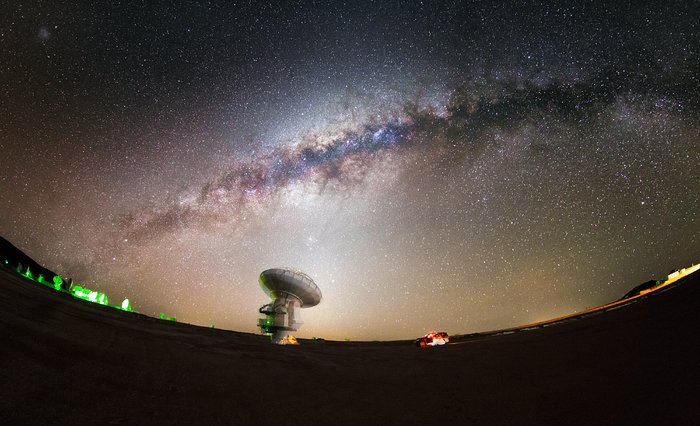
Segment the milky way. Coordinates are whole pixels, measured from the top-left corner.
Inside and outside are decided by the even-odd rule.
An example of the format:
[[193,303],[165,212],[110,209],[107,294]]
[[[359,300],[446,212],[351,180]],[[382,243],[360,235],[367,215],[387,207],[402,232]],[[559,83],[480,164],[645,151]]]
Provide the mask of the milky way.
[[698,209],[700,205],[700,63],[699,10],[691,2],[577,5],[559,2],[541,6],[448,1],[426,4],[362,3],[350,5],[293,3],[244,5],[176,4],[167,7],[76,4],[63,7],[18,4],[0,19],[0,142],[2,171],[0,233],[46,266],[89,287],[105,291],[113,301],[128,296],[136,309],[153,316],[163,312],[183,321],[256,333],[257,308],[268,301],[256,282],[258,273],[270,267],[291,266],[308,273],[324,292],[323,303],[304,312],[303,336],[361,339],[409,338],[434,328],[459,333],[506,327],[569,313],[616,299],[639,283],[700,260]]
[[[361,182],[364,176],[377,162],[377,157],[394,153],[399,154],[418,141],[429,150],[441,149],[440,142],[446,140],[455,148],[442,155],[459,159],[478,145],[482,134],[494,129],[511,131],[527,120],[536,121],[543,118],[581,125],[598,126],[597,117],[613,103],[629,103],[642,110],[696,116],[700,104],[695,82],[685,80],[691,73],[687,70],[674,70],[674,75],[667,75],[660,69],[632,70],[609,69],[589,81],[572,84],[550,83],[542,87],[493,84],[491,88],[496,92],[487,95],[468,85],[459,88],[449,101],[444,114],[438,115],[434,109],[412,104],[402,107],[399,116],[380,123],[365,124],[357,131],[344,131],[339,135],[329,138],[310,137],[292,147],[282,147],[258,154],[251,160],[237,162],[203,186],[199,194],[183,194],[175,204],[127,219],[130,239],[161,234],[198,225],[203,226],[208,221],[235,221],[238,215],[246,212],[249,204],[263,202],[291,185],[311,182],[324,188],[329,184],[345,187]],[[211,212],[221,210],[217,215]]]

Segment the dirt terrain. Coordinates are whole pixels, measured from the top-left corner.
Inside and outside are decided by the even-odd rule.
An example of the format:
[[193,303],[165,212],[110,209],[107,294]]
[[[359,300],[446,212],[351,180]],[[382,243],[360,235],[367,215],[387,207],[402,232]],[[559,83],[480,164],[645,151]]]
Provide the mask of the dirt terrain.
[[693,274],[668,287],[611,310],[528,330],[457,337],[447,346],[419,349],[407,341],[363,343],[359,342],[302,341],[300,346],[275,346],[264,337],[164,321],[86,302],[27,280],[8,268],[0,268],[0,411],[3,424],[489,424],[694,424],[700,414],[700,273]]

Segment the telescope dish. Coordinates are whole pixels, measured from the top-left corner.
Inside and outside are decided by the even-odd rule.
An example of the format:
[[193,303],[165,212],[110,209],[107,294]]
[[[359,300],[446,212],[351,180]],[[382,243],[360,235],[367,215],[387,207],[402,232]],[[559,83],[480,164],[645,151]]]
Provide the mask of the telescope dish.
[[286,344],[296,340],[290,333],[298,330],[303,323],[300,316],[299,308],[307,308],[319,304],[322,298],[321,291],[311,278],[302,272],[289,268],[274,268],[263,271],[260,275],[259,282],[262,289],[273,301],[263,306],[258,311],[264,316],[257,322],[262,332],[270,336],[273,343]]
[[260,275],[259,281],[263,290],[273,300],[286,294],[296,297],[300,302],[301,308],[306,308],[314,306],[320,303],[322,296],[321,291],[311,278],[303,272],[287,268],[274,268],[263,271]]

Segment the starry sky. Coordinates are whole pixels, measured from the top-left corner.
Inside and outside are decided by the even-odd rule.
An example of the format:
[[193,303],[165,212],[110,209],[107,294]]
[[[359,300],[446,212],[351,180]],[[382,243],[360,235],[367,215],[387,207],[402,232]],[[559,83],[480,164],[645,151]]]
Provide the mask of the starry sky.
[[615,300],[638,284],[700,260],[700,4],[692,1],[627,2],[356,1],[212,2],[176,1],[18,2],[3,6],[0,19],[0,233],[43,265],[88,287],[106,292],[114,304],[129,296],[135,309],[152,316],[162,312],[183,322],[256,333],[257,309],[269,301],[256,282],[261,270],[281,266],[296,267],[312,277],[324,293],[321,305],[301,312],[305,323],[297,336],[361,340],[413,338],[435,328],[455,334],[503,328],[551,318]]

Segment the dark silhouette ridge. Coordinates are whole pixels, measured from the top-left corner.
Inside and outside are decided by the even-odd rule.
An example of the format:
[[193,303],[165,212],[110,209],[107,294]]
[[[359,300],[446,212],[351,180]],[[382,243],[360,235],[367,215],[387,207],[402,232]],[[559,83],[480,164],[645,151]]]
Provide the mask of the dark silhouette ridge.
[[44,276],[45,279],[50,280],[57,274],[41,265],[0,235],[0,262],[4,264],[7,260],[7,266],[17,268],[20,263],[22,266],[22,271],[25,271],[28,266],[31,272],[36,276],[40,274]]
[[648,290],[660,284],[662,281],[654,280],[650,280],[635,287],[625,294],[621,299],[621,300],[636,296],[645,290]]

